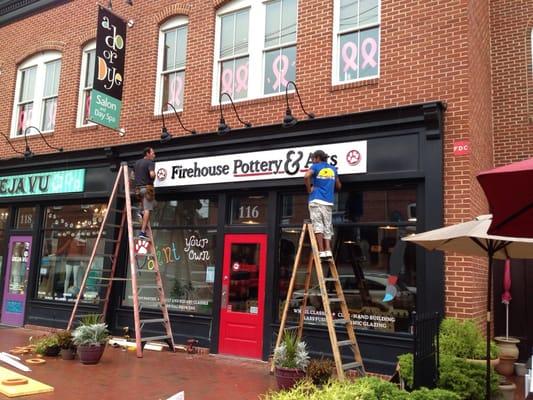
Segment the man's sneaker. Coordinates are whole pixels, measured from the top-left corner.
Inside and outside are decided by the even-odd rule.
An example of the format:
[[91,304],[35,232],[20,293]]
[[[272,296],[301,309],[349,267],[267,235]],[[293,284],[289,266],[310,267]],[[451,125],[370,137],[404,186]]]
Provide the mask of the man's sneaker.
[[327,258],[326,252],[325,251],[321,251],[319,252],[319,256],[322,260],[323,259]]
[[332,258],[333,256],[331,250],[326,250],[328,251],[324,251],[326,259],[327,258]]
[[146,233],[141,231],[138,235],[139,240],[140,239],[147,240],[150,238],[146,235]]

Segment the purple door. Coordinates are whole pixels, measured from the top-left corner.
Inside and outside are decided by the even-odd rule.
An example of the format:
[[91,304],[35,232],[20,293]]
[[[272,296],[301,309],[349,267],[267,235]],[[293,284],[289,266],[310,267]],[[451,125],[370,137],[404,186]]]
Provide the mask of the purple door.
[[27,289],[28,276],[32,241],[30,236],[12,236],[9,241],[8,254],[6,265],[6,269],[1,321],[4,324],[15,326],[22,326],[24,322],[24,313]]

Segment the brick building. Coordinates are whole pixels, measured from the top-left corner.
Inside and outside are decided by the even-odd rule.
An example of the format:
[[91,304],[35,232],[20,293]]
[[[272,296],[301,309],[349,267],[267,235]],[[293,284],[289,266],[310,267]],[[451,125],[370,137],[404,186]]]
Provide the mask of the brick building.
[[[0,201],[3,247],[4,317],[8,302],[22,324],[64,326],[83,266],[83,258],[56,258],[63,241],[80,233],[89,249],[119,160],[134,161],[148,144],[156,148],[159,170],[185,172],[158,184],[159,207],[154,223],[171,304],[173,329],[178,343],[194,336],[214,352],[239,354],[229,324],[231,308],[250,315],[256,349],[243,355],[266,359],[272,346],[305,207],[305,195],[301,179],[291,178],[290,164],[301,151],[300,168],[312,148],[323,147],[338,160],[343,187],[334,213],[340,271],[363,271],[365,283],[347,277],[343,283],[364,356],[371,370],[390,371],[396,354],[411,348],[410,311],[432,312],[484,321],[486,260],[449,254],[444,257],[401,245],[400,236],[463,221],[486,211],[485,198],[474,176],[481,170],[529,157],[532,112],[531,39],[532,22],[523,11],[531,2],[445,1],[426,2],[291,0],[270,1],[216,0],[113,2],[113,11],[128,21],[120,133],[86,121],[87,99],[91,92],[98,7],[92,1],[11,1],[0,1],[0,130],[22,154],[27,144],[35,156],[25,159],[6,144],[0,151],[0,176],[7,180]],[[17,177],[56,179],[82,174],[83,188],[63,187],[54,191],[17,192]],[[132,322],[127,286],[115,290],[110,322],[115,331]],[[327,351],[327,337],[318,303],[307,319],[313,352]],[[240,117],[254,125],[244,129],[225,98],[221,107],[232,130],[222,135],[217,132],[220,117],[219,92],[230,92]],[[282,127],[286,106],[285,87],[294,79],[306,109],[317,116],[307,120],[291,85],[288,96],[297,125]],[[243,236],[267,248],[264,264],[254,257],[257,247],[249,245],[234,250],[244,267],[235,276],[231,249]],[[17,251],[28,254],[29,276],[10,279],[16,269],[8,260]],[[197,161],[233,168],[231,176],[210,176],[208,164],[193,164]],[[390,275],[398,277],[394,301],[383,301]],[[175,106],[184,125],[199,132],[194,136],[182,129],[165,103]],[[172,139],[161,144],[162,108]],[[225,275],[231,279],[229,307],[222,298]],[[38,126],[51,146],[65,149],[61,154],[48,146],[30,125]],[[279,160],[288,161],[284,176],[273,171]],[[85,294],[89,310],[98,290]],[[463,154],[455,148],[462,141],[471,149]],[[272,162],[263,172],[254,160]],[[10,290],[21,296],[10,300]]]

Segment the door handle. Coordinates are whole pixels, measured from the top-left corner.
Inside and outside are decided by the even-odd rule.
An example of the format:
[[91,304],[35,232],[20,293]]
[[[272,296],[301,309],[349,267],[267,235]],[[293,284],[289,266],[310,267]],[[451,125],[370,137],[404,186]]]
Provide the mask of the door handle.
[[222,290],[221,304],[221,308],[224,309],[227,307],[228,303],[228,285],[223,285]]

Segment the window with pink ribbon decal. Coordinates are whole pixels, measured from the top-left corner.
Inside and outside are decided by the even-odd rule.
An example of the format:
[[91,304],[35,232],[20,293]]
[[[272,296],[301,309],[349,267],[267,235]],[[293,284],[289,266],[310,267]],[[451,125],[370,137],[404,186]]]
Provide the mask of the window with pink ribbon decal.
[[297,0],[277,0],[266,3],[266,12],[264,49],[264,94],[268,94],[284,92],[289,81],[296,79],[296,45],[297,23]]
[[379,0],[336,0],[335,5],[335,33],[336,37],[334,47],[334,82],[343,82],[376,77],[379,75],[380,18],[379,11]]
[[[16,100],[11,123],[11,137],[23,136],[26,128],[32,125],[49,132],[54,130],[55,125],[61,66],[61,53],[57,51],[49,51],[39,53],[23,61],[18,67],[15,98]],[[32,135],[37,134],[37,130],[33,130],[27,134]]]
[[57,100],[59,85],[59,78],[61,66],[61,60],[55,60],[45,64],[46,69],[44,86],[43,101],[43,115],[41,127],[42,131],[53,131],[55,127],[55,123],[57,107]]
[[248,8],[221,16],[221,23],[220,48],[219,56],[220,70],[220,93],[229,93],[233,99],[242,99],[248,97],[249,56],[248,51],[249,17],[250,12]]
[[[185,23],[163,31],[163,59],[161,75],[162,101],[162,105],[169,103],[179,110],[183,109],[185,76],[188,27]],[[167,111],[171,110],[171,106],[167,106]]]
[[80,88],[77,125],[78,127],[90,125],[92,123],[89,121],[91,94],[93,85],[95,66],[95,49],[96,43],[93,41],[88,44],[84,47],[82,55],[82,63],[80,83]]

